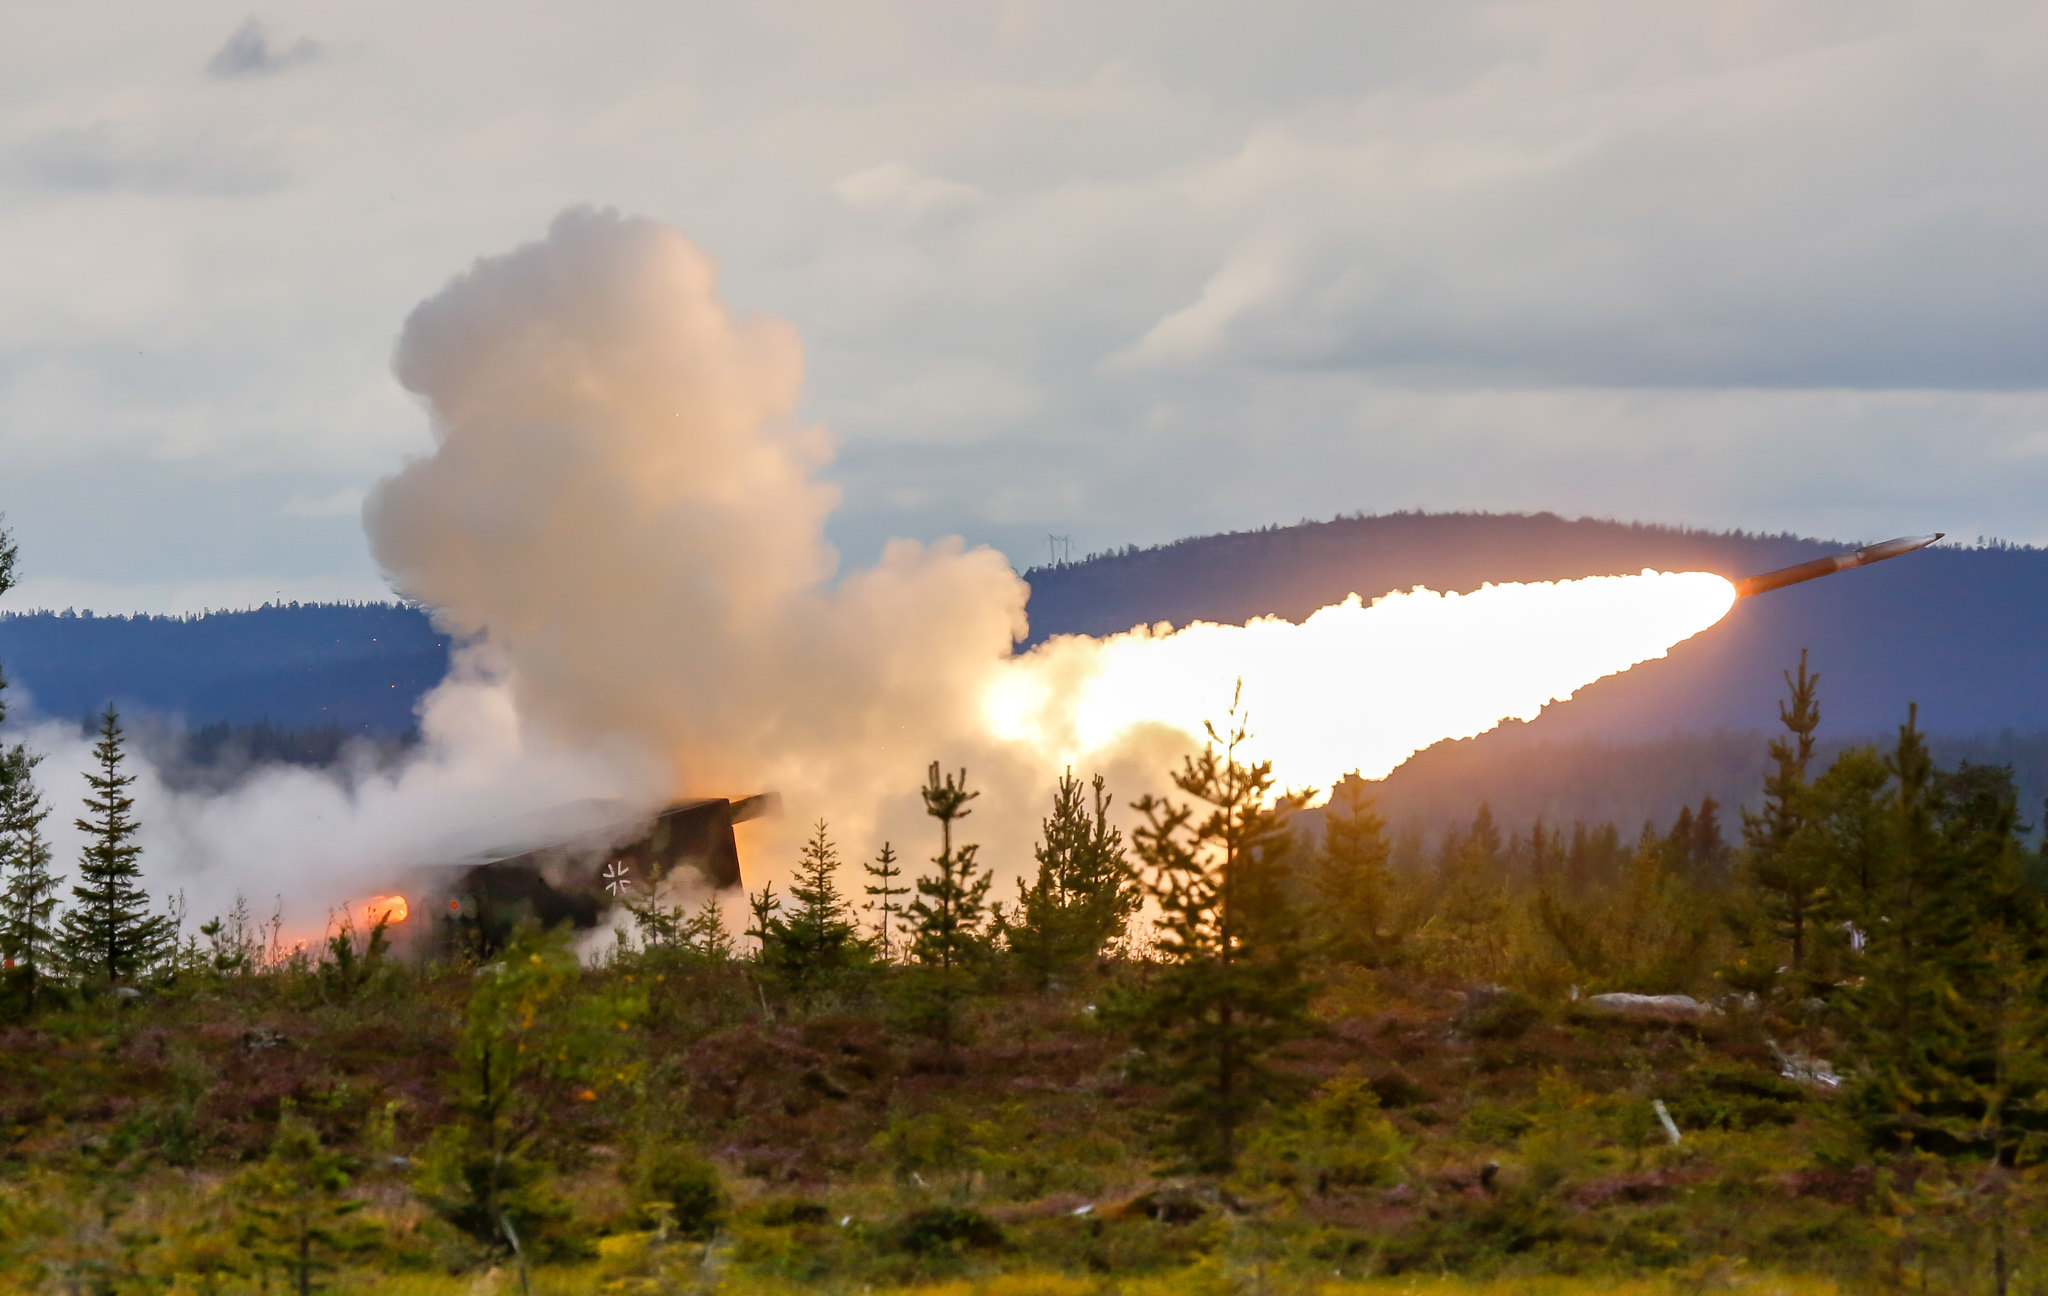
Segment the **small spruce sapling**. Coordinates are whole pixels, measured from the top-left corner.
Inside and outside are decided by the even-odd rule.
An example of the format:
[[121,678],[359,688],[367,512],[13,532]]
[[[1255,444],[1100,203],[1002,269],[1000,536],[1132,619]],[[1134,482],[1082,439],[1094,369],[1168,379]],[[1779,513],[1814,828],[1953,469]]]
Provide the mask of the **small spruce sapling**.
[[883,962],[893,962],[897,952],[894,937],[906,908],[897,898],[910,893],[911,887],[896,885],[903,873],[891,843],[885,841],[875,860],[862,865],[865,872],[874,881],[864,887],[864,893],[873,898],[863,905],[863,911],[875,914],[874,927],[876,946]]
[[665,956],[712,963],[725,963],[735,956],[733,940],[716,897],[706,895],[694,911],[687,911],[680,905],[663,905],[657,900],[630,906],[636,932],[643,949]]
[[940,821],[943,849],[932,862],[936,870],[916,879],[917,897],[908,908],[912,937],[909,954],[919,966],[917,1024],[934,1038],[948,1057],[959,1040],[961,1007],[971,988],[971,966],[986,950],[987,895],[993,881],[977,863],[978,845],[953,843],[953,824],[971,813],[965,806],[980,794],[966,789],[966,770],[942,776],[939,762],[932,762],[922,793],[928,815]]
[[682,935],[684,947],[700,958],[713,963],[727,963],[735,957],[734,943],[716,896],[707,895],[683,925]]
[[1748,851],[1746,880],[1761,903],[1774,934],[1789,949],[1789,967],[1795,974],[1804,971],[1813,930],[1824,915],[1827,880],[1809,831],[1811,790],[1808,775],[1820,713],[1817,697],[1818,674],[1808,672],[1808,652],[1802,650],[1796,677],[1789,671],[1785,675],[1791,698],[1780,704],[1780,719],[1787,733],[1772,740],[1769,751],[1775,767],[1765,780],[1763,809],[1743,813],[1743,834]]
[[1371,963],[1384,956],[1392,939],[1392,877],[1386,823],[1376,808],[1363,780],[1351,777],[1336,787],[1325,813],[1323,844],[1314,859],[1313,890],[1318,906],[1319,941],[1325,955],[1339,962]]
[[357,1217],[366,1202],[346,1195],[350,1184],[345,1155],[324,1148],[314,1127],[297,1113],[288,1098],[282,1106],[278,1127],[267,1159],[241,1176],[236,1188],[247,1222],[245,1233],[247,1249],[264,1268],[280,1268],[287,1276],[291,1290],[301,1296],[320,1290],[319,1275],[336,1271],[338,1258],[371,1247],[376,1235],[375,1227]]
[[760,921],[763,970],[789,993],[802,998],[829,986],[855,965],[861,952],[861,944],[835,877],[840,863],[826,823],[821,819],[803,848],[790,892],[791,905],[784,916],[769,914]]
[[1121,990],[1110,1002],[1105,1018],[1128,1033],[1142,1054],[1142,1070],[1166,1087],[1170,1143],[1199,1171],[1228,1171],[1237,1163],[1242,1129],[1283,1087],[1269,1063],[1275,1049],[1308,1030],[1307,1007],[1313,987],[1304,973],[1304,943],[1287,897],[1294,843],[1284,804],[1275,799],[1271,762],[1245,763],[1237,754],[1249,736],[1234,702],[1226,735],[1208,726],[1209,740],[1200,756],[1188,757],[1172,781],[1193,800],[1180,803],[1147,795],[1134,806],[1146,821],[1133,834],[1133,848],[1146,869],[1148,887],[1158,906],[1156,952],[1164,966],[1150,983]]
[[261,954],[261,946],[246,897],[238,894],[233,908],[225,915],[218,915],[200,926],[199,933],[208,939],[207,964],[214,973],[225,976],[245,975],[256,970]]
[[331,1001],[344,1002],[353,998],[369,985],[383,967],[390,948],[388,933],[389,914],[380,914],[366,937],[359,937],[352,915],[345,908],[332,935],[327,938],[325,954],[317,969],[318,980],[323,992]]
[[1354,1065],[1347,1065],[1322,1085],[1308,1101],[1283,1112],[1248,1140],[1246,1169],[1256,1177],[1287,1185],[1300,1197],[1324,1198],[1334,1190],[1355,1189],[1388,1183],[1402,1176],[1410,1149],[1381,1109],[1378,1097],[1363,1073]]
[[756,960],[762,959],[782,922],[779,916],[782,905],[781,898],[776,895],[772,883],[767,883],[760,892],[750,893],[747,898],[752,924],[743,933],[757,941]]
[[1084,794],[1084,783],[1068,769],[1058,782],[1050,815],[1042,823],[1042,839],[1034,853],[1039,868],[1029,887],[1019,878],[1016,919],[1005,924],[1006,943],[1038,989],[1048,989],[1056,974],[1097,958],[1123,933],[1142,902],[1142,891],[1126,858],[1121,831],[1108,823],[1111,799],[1101,774],[1092,779],[1092,798]]
[[643,1014],[644,1002],[631,985],[586,992],[580,966],[564,939],[522,930],[499,958],[478,969],[453,1058],[449,1097],[454,1119],[433,1134],[417,1186],[423,1201],[480,1245],[514,1252],[523,1260],[568,1213],[550,1184],[550,1168],[540,1145],[561,1112],[598,1099],[604,1090],[629,1079],[623,1054],[631,1024]]

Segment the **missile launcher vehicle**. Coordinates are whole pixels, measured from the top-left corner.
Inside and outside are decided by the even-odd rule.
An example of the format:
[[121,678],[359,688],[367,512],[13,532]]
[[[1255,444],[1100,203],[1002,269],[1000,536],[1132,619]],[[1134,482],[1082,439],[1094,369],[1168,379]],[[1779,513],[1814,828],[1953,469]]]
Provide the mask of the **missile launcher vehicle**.
[[487,955],[500,947],[522,923],[593,930],[619,906],[650,897],[673,879],[688,879],[713,892],[738,887],[743,882],[734,825],[779,811],[779,798],[773,793],[737,799],[711,798],[675,803],[650,818],[622,816],[615,805],[596,803],[561,808],[538,818],[556,826],[554,835],[539,842],[477,849],[424,871],[417,888],[428,895],[442,944],[470,948]]

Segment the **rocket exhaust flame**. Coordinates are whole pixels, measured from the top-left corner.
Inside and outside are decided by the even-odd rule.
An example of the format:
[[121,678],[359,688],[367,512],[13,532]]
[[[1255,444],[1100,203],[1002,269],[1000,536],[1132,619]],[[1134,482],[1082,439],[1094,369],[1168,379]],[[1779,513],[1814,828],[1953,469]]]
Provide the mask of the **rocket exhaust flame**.
[[1653,657],[1721,620],[1734,600],[1917,551],[1943,538],[1937,534],[1896,539],[1737,581],[1706,573],[1658,573],[1531,584],[1490,585],[1462,597],[1421,589],[1387,595],[1366,606],[1358,596],[1320,610],[1298,625],[1273,617],[1234,627],[1199,622],[1178,630],[1141,628],[1107,639],[1058,638],[1017,661],[990,686],[985,703],[989,728],[1003,738],[1057,752],[1068,763],[1104,753],[1149,726],[1195,736],[1229,706],[1238,688],[1254,734],[1247,755],[1272,761],[1281,785],[1323,791],[1350,772],[1377,779],[1436,741],[1476,736],[1511,718],[1531,721],[1544,706]]
[[1246,755],[1271,760],[1281,785],[1326,791],[1351,771],[1377,779],[1434,742],[1483,734],[1509,718],[1526,720],[1589,684],[1653,658],[1723,618],[1735,600],[1735,586],[1717,574],[1645,572],[1638,575],[1485,587],[1473,593],[1395,592],[1365,604],[1356,594],[1296,624],[1270,617],[1237,627],[1197,622],[1179,630],[1141,627],[1108,639],[1058,638],[1009,664],[985,694],[985,719],[994,735],[1047,752],[1061,762],[1083,762],[1154,726],[1196,737],[1228,708],[1242,681],[1242,706],[1253,734]]
[[374,928],[380,923],[395,926],[405,923],[409,917],[409,904],[403,895],[373,896],[362,904],[366,925]]

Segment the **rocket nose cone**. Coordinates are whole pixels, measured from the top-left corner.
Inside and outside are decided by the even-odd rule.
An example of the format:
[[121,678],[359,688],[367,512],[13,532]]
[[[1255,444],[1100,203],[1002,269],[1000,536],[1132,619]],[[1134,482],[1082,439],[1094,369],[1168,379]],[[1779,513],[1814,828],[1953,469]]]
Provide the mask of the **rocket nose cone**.
[[1899,537],[1866,547],[1857,551],[1857,557],[1862,562],[1872,562],[1914,552],[1936,543],[1941,538],[1942,532],[1929,535]]

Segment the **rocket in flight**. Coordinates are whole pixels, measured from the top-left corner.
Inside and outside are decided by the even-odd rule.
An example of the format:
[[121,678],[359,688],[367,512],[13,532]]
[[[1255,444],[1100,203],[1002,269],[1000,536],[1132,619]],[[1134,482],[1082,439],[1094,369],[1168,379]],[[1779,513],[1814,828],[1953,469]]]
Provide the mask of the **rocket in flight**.
[[1910,553],[1924,548],[1943,538],[1944,532],[1929,535],[1900,537],[1857,549],[1849,553],[1825,557],[1738,580],[1735,585],[1738,598],[1743,598]]

